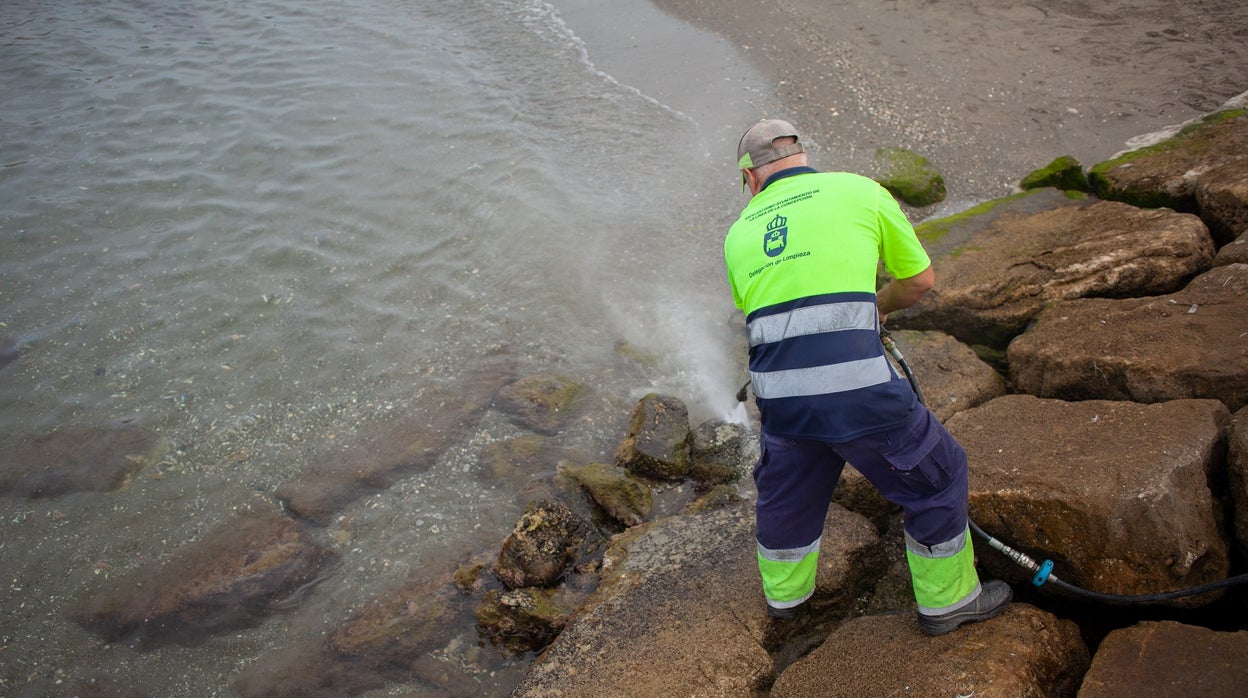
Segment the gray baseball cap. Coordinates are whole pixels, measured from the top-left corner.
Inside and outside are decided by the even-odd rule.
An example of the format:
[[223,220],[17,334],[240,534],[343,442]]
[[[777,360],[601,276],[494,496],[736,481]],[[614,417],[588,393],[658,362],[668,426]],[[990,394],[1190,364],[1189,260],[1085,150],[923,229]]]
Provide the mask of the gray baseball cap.
[[753,125],[742,135],[738,148],[738,169],[752,169],[785,157],[806,152],[804,146],[799,142],[777,145],[773,142],[777,139],[788,137],[799,138],[796,129],[788,122],[777,119],[764,119]]

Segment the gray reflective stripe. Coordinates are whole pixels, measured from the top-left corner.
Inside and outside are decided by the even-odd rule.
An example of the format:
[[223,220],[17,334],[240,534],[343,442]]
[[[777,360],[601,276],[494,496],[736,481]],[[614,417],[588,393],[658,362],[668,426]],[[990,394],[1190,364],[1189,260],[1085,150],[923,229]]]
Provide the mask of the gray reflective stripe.
[[748,324],[747,330],[751,347],[795,337],[821,333],[848,330],[875,330],[879,315],[874,303],[857,301],[820,305],[795,309],[789,312],[759,317]]
[[828,394],[868,387],[889,382],[893,377],[887,358],[882,355],[874,358],[808,368],[766,372],[751,372],[752,388],[757,398],[770,399]]
[[758,554],[766,560],[777,562],[796,562],[800,561],[812,552],[816,551],[820,548],[821,537],[810,544],[799,548],[783,549],[769,549],[760,544],[757,545]]
[[982,585],[977,583],[973,590],[964,598],[948,606],[939,608],[931,608],[918,605],[918,612],[924,615],[937,616],[957,610],[974,602],[982,592]]
[[917,556],[934,559],[939,559],[953,557],[964,549],[969,539],[969,527],[965,532],[951,539],[932,546],[923,545],[910,536],[909,532],[905,532],[905,543],[908,550]]
[[766,603],[771,607],[779,609],[785,609],[797,607],[813,596],[813,589],[812,591],[795,600],[787,601],[780,601],[768,598]]

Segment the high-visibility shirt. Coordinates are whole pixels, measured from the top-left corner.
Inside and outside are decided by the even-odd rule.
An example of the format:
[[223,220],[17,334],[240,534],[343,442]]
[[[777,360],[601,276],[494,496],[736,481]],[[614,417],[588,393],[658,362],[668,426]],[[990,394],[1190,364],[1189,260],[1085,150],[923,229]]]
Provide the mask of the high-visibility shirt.
[[777,172],[743,210],[724,240],[724,257],[735,304],[746,314],[750,376],[764,431],[777,436],[839,442],[903,424],[916,401],[912,388],[887,359],[880,340],[876,294],[876,272],[880,260],[895,279],[915,276],[930,266],[930,260],[897,202],[883,187],[868,178],[848,173],[822,173],[803,167]]

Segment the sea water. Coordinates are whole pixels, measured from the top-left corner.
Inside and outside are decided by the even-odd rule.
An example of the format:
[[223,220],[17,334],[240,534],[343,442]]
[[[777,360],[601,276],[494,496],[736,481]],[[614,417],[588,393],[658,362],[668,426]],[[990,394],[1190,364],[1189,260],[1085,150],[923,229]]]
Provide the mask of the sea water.
[[[371,599],[423,570],[440,570],[503,540],[520,512],[514,487],[478,473],[481,448],[524,432],[493,411],[454,434],[435,465],[350,504],[317,536],[342,555],[342,564],[295,606],[254,628],[152,648],[103,641],[72,622],[67,611],[92,591],[154,566],[243,512],[276,508],[275,489],[327,454],[351,450],[355,438],[420,409],[430,386],[447,388],[500,355],[514,375],[559,372],[592,388],[589,416],[569,438],[586,457],[609,458],[628,408],[648,391],[685,399],[694,421],[733,416],[743,368],[718,246],[742,199],[731,158],[736,136],[767,100],[765,84],[719,40],[676,22],[639,0],[598,11],[584,3],[567,5],[575,23],[543,0],[226,0],[108,0],[90,3],[7,0],[0,10],[0,332],[21,354],[0,371],[0,449],[64,426],[134,424],[162,435],[172,448],[122,490],[45,499],[0,498],[0,694],[44,695],[89,678],[110,678],[147,695],[230,695],[230,680],[277,649],[330,631]],[[483,691],[505,693],[525,668],[523,658],[482,669]],[[447,638],[448,648],[477,642],[470,628]]]

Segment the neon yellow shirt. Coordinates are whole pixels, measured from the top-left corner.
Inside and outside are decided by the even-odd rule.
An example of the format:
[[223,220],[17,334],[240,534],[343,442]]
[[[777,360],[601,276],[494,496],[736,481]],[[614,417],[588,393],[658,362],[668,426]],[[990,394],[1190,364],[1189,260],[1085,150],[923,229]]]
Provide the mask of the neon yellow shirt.
[[882,259],[886,268],[895,278],[907,278],[925,271],[931,261],[892,195],[872,179],[849,173],[820,173],[805,169],[801,174],[775,179],[749,202],[724,240],[724,255],[735,304],[747,315],[760,308],[808,296],[849,291],[875,292],[877,263]]

